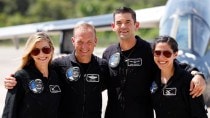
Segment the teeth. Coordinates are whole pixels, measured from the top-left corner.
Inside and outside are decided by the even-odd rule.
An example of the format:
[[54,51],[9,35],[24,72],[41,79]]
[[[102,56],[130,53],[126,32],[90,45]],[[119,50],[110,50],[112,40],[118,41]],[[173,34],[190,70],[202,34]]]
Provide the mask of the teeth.
[[46,57],[44,58],[38,58],[42,61],[44,61],[48,58]]
[[82,53],[84,53],[88,52],[88,50],[81,50]]
[[127,33],[129,31],[121,31],[121,33]]
[[158,62],[161,64],[165,64],[167,62]]

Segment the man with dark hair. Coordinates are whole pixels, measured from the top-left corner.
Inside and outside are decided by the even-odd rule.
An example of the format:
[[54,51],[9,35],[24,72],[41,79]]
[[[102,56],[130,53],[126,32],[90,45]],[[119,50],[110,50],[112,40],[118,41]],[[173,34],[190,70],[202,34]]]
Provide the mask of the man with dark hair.
[[[103,54],[103,58],[107,60],[109,65],[110,73],[111,78],[108,85],[108,102],[106,111],[105,116],[107,118],[153,118],[153,107],[151,99],[150,87],[156,73],[157,73],[158,69],[153,60],[153,55],[150,44],[142,39],[138,36],[135,36],[135,32],[140,28],[140,23],[136,21],[136,15],[135,11],[130,8],[122,7],[123,8],[116,9],[113,15],[114,22],[112,24],[112,28],[116,33],[119,39],[119,43],[110,46],[105,50]],[[201,94],[205,88],[205,81],[201,76],[197,75],[193,80],[200,81],[203,83],[201,86],[196,86],[191,93],[196,92],[193,97]]]

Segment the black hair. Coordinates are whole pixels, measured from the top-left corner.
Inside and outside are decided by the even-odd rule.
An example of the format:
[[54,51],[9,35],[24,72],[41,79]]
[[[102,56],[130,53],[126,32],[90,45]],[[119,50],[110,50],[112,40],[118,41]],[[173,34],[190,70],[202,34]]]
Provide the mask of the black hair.
[[115,22],[115,16],[116,14],[125,13],[130,13],[135,23],[136,21],[136,14],[134,10],[128,7],[122,6],[124,7],[121,7],[115,10],[113,14],[113,18]]
[[178,45],[175,39],[169,36],[165,35],[166,36],[160,36],[156,38],[155,37],[155,41],[153,45],[153,52],[155,48],[158,43],[164,43],[164,42],[168,44],[169,46],[170,44],[170,46],[173,51],[173,52],[177,52],[178,50]]

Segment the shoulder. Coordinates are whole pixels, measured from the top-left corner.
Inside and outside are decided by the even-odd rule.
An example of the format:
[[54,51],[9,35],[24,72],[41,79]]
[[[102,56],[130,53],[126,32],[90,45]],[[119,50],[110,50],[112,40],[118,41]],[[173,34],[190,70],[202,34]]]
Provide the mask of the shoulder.
[[62,65],[69,61],[70,60],[72,59],[70,59],[72,54],[68,54],[70,55],[61,55],[57,57],[54,59],[53,58],[52,64],[53,66],[57,66]]
[[14,77],[18,80],[23,78],[27,78],[30,77],[29,70],[25,69],[21,69],[21,70],[16,71],[14,75]]
[[180,77],[184,82],[189,83],[193,77],[190,73],[181,67],[180,67],[179,63],[175,62],[175,67],[176,71]]
[[101,65],[106,65],[104,66],[108,65],[106,60],[97,56],[93,55],[94,60],[97,61],[98,64]]
[[111,55],[117,52],[118,52],[118,44],[113,44],[111,45],[105,49],[105,51],[103,53],[102,58],[106,59],[107,61]]
[[118,46],[117,44],[113,44],[111,45],[105,49],[104,53],[113,52],[111,51],[116,51]]
[[179,62],[176,58],[175,62],[176,61],[182,69],[184,69],[189,72],[194,71],[192,70],[199,71],[196,67],[194,67],[189,64],[183,62]]
[[142,39],[141,37],[137,36],[136,35],[137,43],[138,47],[147,48],[151,49],[151,43],[150,43],[147,41]]
[[25,75],[29,73],[28,71],[30,70],[24,68],[24,69],[19,70],[15,72],[15,75]]

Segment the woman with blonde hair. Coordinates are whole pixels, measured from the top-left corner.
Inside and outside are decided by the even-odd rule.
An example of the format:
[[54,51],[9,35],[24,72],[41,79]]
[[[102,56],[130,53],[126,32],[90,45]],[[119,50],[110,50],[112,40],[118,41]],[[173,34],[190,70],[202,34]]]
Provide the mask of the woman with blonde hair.
[[5,105],[2,117],[3,118],[57,118],[58,108],[61,95],[60,82],[56,73],[52,68],[50,64],[52,60],[54,51],[54,47],[52,41],[46,33],[42,32],[38,32],[29,37],[26,43],[24,51],[22,56],[22,60],[20,66],[14,76],[17,80],[17,84],[14,89],[8,90],[7,95],[5,101]]

